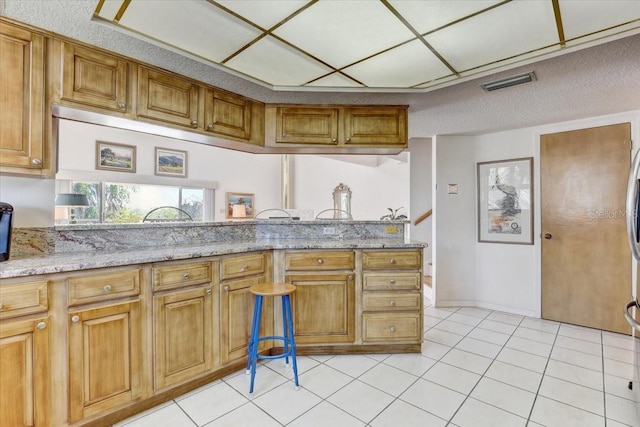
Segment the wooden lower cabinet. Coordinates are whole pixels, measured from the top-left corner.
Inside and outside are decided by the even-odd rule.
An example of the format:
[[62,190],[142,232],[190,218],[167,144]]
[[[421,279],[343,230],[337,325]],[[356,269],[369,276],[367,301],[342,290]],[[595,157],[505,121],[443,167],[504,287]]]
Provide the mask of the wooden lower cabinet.
[[68,312],[69,396],[69,421],[74,422],[133,401],[141,397],[142,354],[140,300],[116,303],[111,305],[76,310]]
[[0,323],[0,425],[17,427],[24,426],[49,426],[50,388],[49,319],[45,316],[32,320],[21,320],[13,319]]
[[[222,282],[220,294],[220,349],[222,364],[227,363],[247,356],[247,349],[250,335],[255,296],[248,289],[253,285],[266,282],[266,277],[263,275],[244,279],[230,280]],[[262,336],[273,335],[273,302],[271,298],[264,298],[263,303],[260,334]],[[266,342],[262,342],[259,347],[260,352],[268,347]]]
[[215,365],[214,331],[215,313],[214,308],[217,304],[217,292],[213,291],[211,285],[192,289],[180,290],[161,295],[153,295],[154,348],[154,388],[158,390],[211,371]]
[[313,344],[352,343],[355,338],[355,290],[354,275],[350,273],[335,273],[331,274],[289,274],[285,275],[285,281],[297,287],[292,299],[295,339],[297,344]]

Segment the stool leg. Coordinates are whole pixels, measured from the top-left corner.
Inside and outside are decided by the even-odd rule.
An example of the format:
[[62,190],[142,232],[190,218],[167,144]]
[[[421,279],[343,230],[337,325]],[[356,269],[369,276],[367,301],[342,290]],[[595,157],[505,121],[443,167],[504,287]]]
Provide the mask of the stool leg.
[[287,368],[289,365],[289,343],[287,338],[290,338],[288,334],[288,327],[285,302],[285,298],[289,297],[285,295],[286,296],[282,296],[282,315],[283,331],[283,335],[285,338],[283,341],[284,345],[285,365]]
[[251,375],[249,395],[253,394],[254,387],[255,373],[256,375],[259,341],[259,337],[260,325],[262,309],[262,296],[257,295],[255,300],[254,313],[255,320],[254,325],[252,329],[252,333],[253,339],[250,340],[251,344]]
[[254,302],[254,307],[252,320],[250,334],[250,338],[248,348],[246,370],[246,375],[250,374],[251,370],[253,349],[252,351],[255,339],[258,337],[258,334],[254,333],[254,329],[259,319],[259,311],[257,305],[257,298]]
[[286,315],[288,323],[288,329],[287,333],[289,334],[291,349],[291,356],[293,365],[294,377],[294,381],[296,389],[299,389],[298,373],[297,369],[296,350],[294,335],[293,319],[292,316],[291,305],[289,295],[285,295],[283,303],[284,303],[283,311],[286,311]]

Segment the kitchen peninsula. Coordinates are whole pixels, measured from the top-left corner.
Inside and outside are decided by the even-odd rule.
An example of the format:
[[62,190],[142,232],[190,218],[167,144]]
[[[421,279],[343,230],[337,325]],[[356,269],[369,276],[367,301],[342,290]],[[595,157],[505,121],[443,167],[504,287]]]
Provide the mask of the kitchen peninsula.
[[[422,340],[422,244],[409,242],[405,237],[406,221],[309,221],[267,220],[219,223],[99,225],[58,227],[44,231],[42,256],[19,255],[0,265],[0,339],[15,349],[12,357],[2,361],[2,371],[12,371],[12,404],[0,409],[2,420],[34,419],[37,425],[109,425],[244,367],[252,310],[251,285],[275,280],[297,285],[293,303],[296,339],[299,354],[331,354],[420,352]],[[272,304],[264,309],[264,333],[280,330],[279,307]],[[262,352],[276,352],[280,350],[265,343]],[[26,244],[25,229],[16,233]]]

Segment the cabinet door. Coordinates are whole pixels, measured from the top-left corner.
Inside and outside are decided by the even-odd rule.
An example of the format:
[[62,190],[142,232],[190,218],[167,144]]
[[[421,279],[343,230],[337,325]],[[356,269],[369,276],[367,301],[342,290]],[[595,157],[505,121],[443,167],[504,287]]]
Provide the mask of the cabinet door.
[[5,23],[0,23],[0,165],[32,169],[42,169],[44,164],[44,37]]
[[297,287],[292,299],[293,316],[296,342],[300,344],[311,343],[343,343],[353,342],[355,338],[355,285],[352,274],[312,274],[308,275],[285,275],[285,281]]
[[344,111],[344,123],[345,143],[350,144],[383,145],[403,146],[407,144],[408,140],[407,131],[407,111],[406,107],[399,107],[397,108],[346,108]]
[[142,353],[141,344],[141,318],[138,300],[104,307],[94,308],[69,313],[69,421],[73,422],[134,400],[141,396]]
[[61,99],[111,111],[124,112],[128,110],[129,101],[127,81],[129,64],[125,61],[114,56],[97,51],[66,43],[62,43],[62,50],[63,62]]
[[199,87],[190,81],[166,74],[154,71],[143,67],[138,67],[138,88],[137,113],[138,117],[148,118],[171,124],[195,128],[199,127],[198,118],[198,99]]
[[213,330],[213,290],[209,287],[179,291],[153,297],[155,362],[155,386],[156,390],[210,371],[214,367]]
[[[246,356],[251,328],[255,298],[249,289],[253,285],[266,282],[264,275],[247,279],[230,280],[222,283],[220,307],[221,323],[220,327],[221,343],[220,347],[222,362],[226,363]],[[273,335],[273,303],[272,298],[264,298],[263,303],[260,334],[262,336]],[[259,349],[264,350],[268,347],[268,342],[261,342]]]
[[239,96],[209,89],[207,91],[205,107],[205,114],[206,130],[218,134],[246,140],[251,139],[251,102]]
[[276,143],[318,144],[333,145],[338,144],[338,126],[339,108],[318,107],[316,108],[300,107],[279,107],[276,111]]
[[9,321],[0,325],[0,419],[2,425],[11,426],[49,426],[50,384],[48,317],[35,320],[23,321]]

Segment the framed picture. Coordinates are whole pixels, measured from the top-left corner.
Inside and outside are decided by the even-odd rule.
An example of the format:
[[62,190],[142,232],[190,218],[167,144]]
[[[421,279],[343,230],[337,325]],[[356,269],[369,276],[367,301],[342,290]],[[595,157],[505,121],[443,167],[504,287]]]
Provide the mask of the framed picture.
[[168,149],[157,147],[155,149],[155,175],[178,177],[187,178],[187,151]]
[[254,194],[246,193],[238,193],[226,192],[226,219],[244,219],[253,218],[255,213],[255,198]]
[[132,145],[128,145],[101,141],[96,141],[96,163],[95,168],[101,170],[136,173],[136,147]]
[[478,237],[478,242],[516,244],[533,244],[533,182],[532,177],[533,157],[477,163]]

